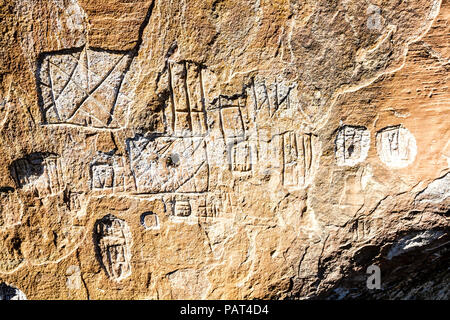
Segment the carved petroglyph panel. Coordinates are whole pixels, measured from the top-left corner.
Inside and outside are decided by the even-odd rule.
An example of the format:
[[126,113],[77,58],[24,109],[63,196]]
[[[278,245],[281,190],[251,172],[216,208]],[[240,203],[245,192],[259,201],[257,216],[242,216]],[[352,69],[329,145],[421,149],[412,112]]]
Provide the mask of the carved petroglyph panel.
[[125,161],[123,157],[99,153],[91,164],[90,170],[91,182],[91,190],[103,192],[122,192],[126,190],[128,181],[125,172]]
[[22,158],[14,161],[10,167],[10,172],[16,183],[17,187],[26,191],[36,192],[39,197],[56,194],[64,189],[64,181],[62,173],[61,163],[60,159],[57,155],[49,153],[34,153]]
[[198,209],[198,201],[199,195],[182,195],[178,194],[170,197],[166,199],[166,206],[169,211],[169,218],[172,222],[177,223],[181,223],[196,224],[196,217],[195,215]]
[[248,116],[248,111],[244,100],[240,98],[233,99],[221,96],[217,99],[217,103],[213,106],[212,110],[217,111],[219,116],[219,123],[218,123],[222,137],[227,143],[234,141],[235,138],[245,139],[248,129],[248,125],[249,121]]
[[360,219],[356,219],[349,227],[349,231],[353,241],[364,241],[368,239],[374,235],[373,233],[372,222],[368,220]]
[[394,168],[403,168],[408,166],[414,162],[417,154],[417,147],[415,138],[408,129],[400,125],[397,126],[387,127],[377,133],[377,152],[382,162],[389,167]]
[[131,255],[132,237],[130,229],[126,222],[112,215],[107,215],[96,222],[94,229],[94,240],[98,256],[101,264],[107,274],[112,280],[119,281],[130,276],[132,272],[131,265]]
[[231,145],[231,149],[230,153],[231,157],[231,167],[232,171],[237,172],[249,172],[252,170],[252,166],[254,162],[254,152],[255,152],[249,142],[245,141],[241,141]]
[[23,213],[23,204],[21,200],[17,195],[12,188],[0,188],[0,229],[5,228],[12,227],[12,226],[20,224]]
[[218,187],[216,190],[205,193],[187,194],[178,194],[167,197],[165,201],[170,213],[170,221],[180,223],[196,224],[200,222],[205,223],[227,220],[233,218],[233,202],[231,193],[224,188]]
[[340,208],[344,210],[345,213],[351,215],[363,205],[364,205],[365,196],[364,192],[362,188],[361,179],[360,175],[351,174],[345,178],[345,183],[339,200],[339,204]]
[[140,215],[140,222],[143,227],[147,230],[159,230],[160,228],[160,224],[159,220],[158,215],[152,212],[146,212]]
[[211,192],[197,200],[197,206],[195,214],[202,222],[208,222],[212,221],[225,219],[229,219],[233,217],[233,202],[231,194],[229,191],[223,190],[219,187],[213,192]]
[[308,186],[314,178],[317,169],[321,151],[319,139],[314,134],[300,134],[293,132],[288,132],[283,134],[281,142],[282,144],[282,161],[283,165],[282,170],[282,177],[283,185],[287,187],[304,188]]
[[252,80],[251,87],[249,94],[252,98],[253,106],[253,111],[255,115],[264,111],[269,117],[280,116],[293,116],[295,111],[299,109],[299,105],[296,97],[297,91],[297,84],[289,84],[283,81],[277,79],[270,83],[265,80]]
[[364,161],[367,157],[370,146],[370,133],[365,127],[349,126],[343,126],[338,132],[335,143],[335,150],[337,162],[338,166],[353,166],[359,163]]
[[0,300],[27,300],[26,296],[22,291],[15,287],[1,282],[0,287]]
[[207,91],[205,89],[204,74],[208,71],[200,66],[190,62],[180,62],[182,63],[169,62],[169,88],[171,95],[168,106],[166,106],[164,115],[168,134],[194,136],[201,136],[206,134],[208,130],[208,122],[206,108],[208,102]]
[[45,54],[41,58],[38,63],[38,90],[44,124],[72,124],[90,127],[103,128],[118,128],[125,126],[130,98],[125,90],[124,81],[125,75],[131,64],[133,57],[132,52],[115,53],[106,51],[82,48]]
[[173,201],[173,216],[176,217],[183,217],[183,218],[191,216],[192,212],[192,208],[191,206],[190,199],[186,198],[179,199]]
[[131,169],[134,177],[137,193],[185,192],[202,192],[207,191],[209,182],[209,168],[205,141],[201,138],[182,138],[162,137],[150,138],[138,136],[136,138],[127,140]]
[[74,192],[69,191],[68,200],[69,198],[69,210],[72,212],[77,212],[79,215],[85,213],[86,205],[88,200],[86,194],[82,193]]

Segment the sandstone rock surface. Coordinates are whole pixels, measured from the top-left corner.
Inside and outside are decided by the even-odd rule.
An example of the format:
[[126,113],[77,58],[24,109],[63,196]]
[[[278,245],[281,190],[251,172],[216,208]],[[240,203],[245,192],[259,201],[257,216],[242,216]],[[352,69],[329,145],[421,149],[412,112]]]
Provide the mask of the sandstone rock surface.
[[[234,0],[112,0],[1,0],[0,5],[1,32],[0,41],[0,217],[0,299],[242,299],[449,298],[450,126],[449,60],[450,0],[383,1]],[[366,288],[366,268],[374,264],[382,269],[382,289],[374,292]]]

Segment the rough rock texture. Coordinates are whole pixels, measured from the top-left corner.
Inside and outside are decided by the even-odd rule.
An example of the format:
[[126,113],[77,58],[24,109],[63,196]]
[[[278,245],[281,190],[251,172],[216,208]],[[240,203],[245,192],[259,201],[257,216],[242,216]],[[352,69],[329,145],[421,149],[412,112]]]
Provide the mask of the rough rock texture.
[[[112,0],[0,0],[0,82],[0,297],[7,299],[135,299],[344,299],[348,298],[449,299],[450,117],[449,68],[450,0],[395,1],[229,0]],[[381,290],[366,289],[366,268],[371,265],[381,267]]]

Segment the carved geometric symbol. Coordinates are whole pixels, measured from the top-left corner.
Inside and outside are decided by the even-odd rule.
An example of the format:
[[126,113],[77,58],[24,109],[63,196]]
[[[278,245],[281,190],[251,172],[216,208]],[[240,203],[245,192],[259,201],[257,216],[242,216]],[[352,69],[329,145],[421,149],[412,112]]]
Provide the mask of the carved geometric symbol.
[[92,168],[93,173],[92,182],[93,189],[113,188],[114,171],[112,166],[108,165],[94,165]]
[[156,230],[160,228],[159,220],[158,215],[152,212],[146,212],[140,215],[140,222],[143,227],[147,230]]
[[202,199],[198,199],[198,211],[197,215],[204,221],[212,220],[226,216],[228,214],[232,214],[232,205],[231,195],[227,191],[219,190],[214,191],[216,192],[209,193]]
[[207,99],[202,75],[205,71],[198,65],[188,62],[177,63],[169,62],[169,84],[171,96],[169,100],[169,105],[164,115],[170,134],[189,136],[198,136],[205,135],[208,129],[206,109]]
[[125,125],[128,106],[130,100],[124,92],[124,77],[130,66],[133,56],[131,52],[116,53],[94,49],[81,48],[44,54],[38,61],[38,92],[44,124],[72,124],[100,128],[119,128]]
[[124,221],[110,214],[109,214],[96,222],[94,229],[94,241],[99,259],[108,276],[115,281],[119,281],[131,275],[131,256],[132,236],[128,224]]
[[219,124],[222,135],[225,141],[229,142],[231,138],[233,143],[235,138],[245,138],[246,131],[245,118],[244,120],[243,110],[245,107],[242,102],[238,99],[235,100],[224,97],[219,97],[218,102],[219,120]]
[[206,149],[206,144],[202,138],[180,138],[164,137],[150,138],[139,136],[128,140],[128,146],[131,168],[135,181],[137,193],[183,192],[203,192],[207,190],[209,181],[209,170]]
[[125,178],[124,171],[123,158],[118,156],[110,155],[102,153],[99,153],[91,164],[90,172],[91,176],[91,189],[94,191],[104,191],[108,190],[120,192],[124,191],[125,187]]
[[289,187],[295,187],[306,188],[314,177],[316,168],[319,160],[318,155],[318,146],[317,137],[311,134],[298,134],[294,132],[286,132],[282,137],[283,162],[282,173],[282,177],[283,185]]
[[252,167],[252,151],[253,151],[251,147],[247,141],[243,141],[231,145],[231,163],[232,171],[239,172],[246,172],[251,171]]
[[343,126],[339,131],[336,138],[335,145],[335,152],[338,166],[353,166],[365,160],[368,154],[370,146],[370,133],[365,127],[353,126]]
[[291,92],[296,86],[288,86],[282,82],[275,81],[268,86],[264,80],[260,82],[253,81],[252,86],[252,94],[254,106],[254,110],[258,112],[262,110],[267,109],[269,115],[272,116],[279,110],[284,109],[290,109],[294,105],[294,101],[292,101]]
[[381,130],[377,134],[377,152],[382,162],[389,167],[394,168],[403,168],[413,163],[417,154],[417,149],[416,140],[409,130],[400,125],[397,126],[387,127]]
[[81,271],[79,267],[80,266],[72,265],[67,268],[66,273],[67,278],[66,281],[66,285],[68,289],[80,289],[82,284]]
[[58,156],[50,153],[32,153],[23,158],[16,160],[11,164],[10,169],[11,175],[15,181],[18,188],[24,189],[29,191],[36,189],[40,197],[51,194],[57,193],[63,189],[63,181],[61,164]]
[[191,216],[192,212],[192,208],[189,199],[181,199],[177,200],[174,200],[174,206],[173,215],[177,217],[187,217]]

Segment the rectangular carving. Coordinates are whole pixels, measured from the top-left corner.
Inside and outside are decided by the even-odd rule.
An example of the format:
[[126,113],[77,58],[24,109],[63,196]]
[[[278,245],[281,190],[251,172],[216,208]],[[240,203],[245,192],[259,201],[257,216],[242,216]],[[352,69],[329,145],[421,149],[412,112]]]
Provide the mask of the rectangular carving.
[[174,206],[173,215],[177,217],[186,217],[191,216],[192,212],[192,210],[190,202],[188,199],[182,199],[180,200],[175,200]]
[[353,166],[365,160],[368,154],[370,146],[370,134],[366,127],[350,126],[343,126],[338,132],[335,144],[336,149],[335,150],[337,162],[339,166]]
[[171,95],[168,106],[165,111],[165,118],[167,121],[168,133],[177,135],[190,136],[201,136],[206,134],[208,129],[207,121],[206,104],[207,98],[205,95],[205,91],[202,74],[204,71],[201,66],[188,62],[175,63],[170,61],[169,66],[169,83]]
[[39,197],[43,197],[47,195],[58,193],[64,189],[60,158],[57,155],[49,153],[34,153],[26,156],[26,157],[16,160],[11,164],[10,169],[11,174],[18,188],[29,190],[36,190]]
[[240,138],[244,138],[246,133],[246,119],[244,119],[244,114],[242,110],[244,107],[242,103],[239,99],[231,99],[224,97],[219,97],[218,101],[219,123],[220,129],[224,139],[229,141],[228,139]]
[[101,128],[116,128],[123,127],[126,122],[125,118],[130,100],[127,94],[124,84],[124,79],[133,59],[132,52],[115,53],[96,49],[76,48],[57,52],[43,54],[38,62],[38,92],[44,124],[73,124]]
[[232,144],[231,149],[231,163],[232,171],[239,172],[246,172],[251,171],[252,167],[252,148],[246,140],[242,142],[237,142],[236,144]]
[[217,191],[208,194],[198,199],[198,209],[197,216],[201,221],[206,222],[214,220],[218,218],[229,218],[229,214],[232,214],[232,202],[230,193],[222,190],[215,190]]
[[134,177],[137,193],[144,193],[185,192],[202,192],[207,191],[209,182],[209,168],[207,157],[206,144],[202,138],[148,137],[138,136],[127,141],[131,168]]
[[268,115],[272,116],[279,110],[290,110],[294,105],[294,99],[292,92],[296,86],[294,85],[286,85],[284,82],[276,80],[269,84],[264,80],[257,80],[252,82],[251,90],[251,94],[253,101],[254,107],[254,111],[257,112],[263,110],[267,111]]
[[283,135],[282,142],[282,159],[283,161],[282,176],[283,185],[287,187],[298,187],[302,188],[307,186],[314,177],[319,158],[318,151],[318,142],[316,137],[311,134],[298,134],[294,132],[288,132]]
[[103,154],[99,154],[94,160],[91,165],[91,189],[94,191],[100,191],[123,192],[126,188],[125,181],[124,166],[124,162],[122,158],[118,156],[114,156]]

